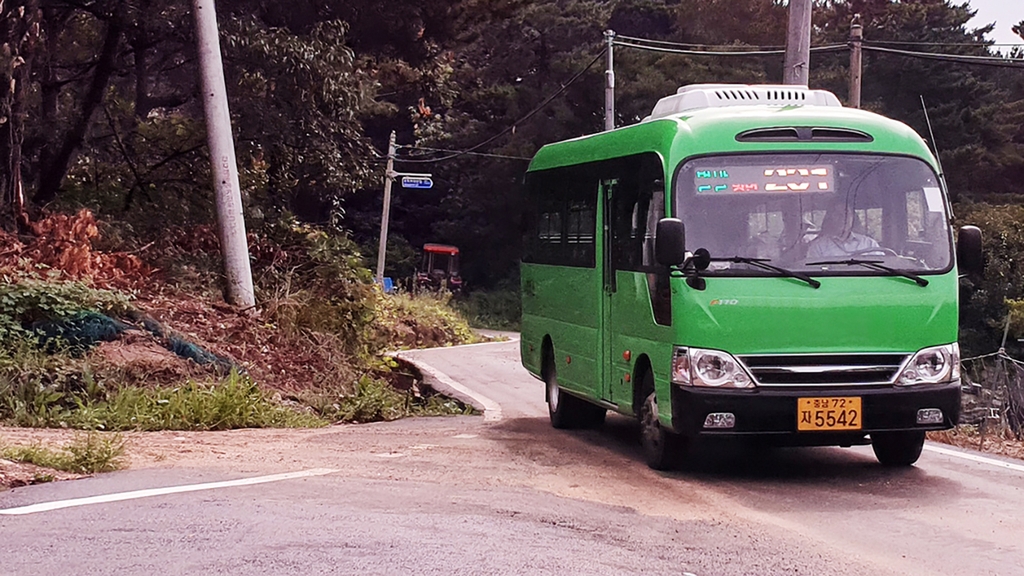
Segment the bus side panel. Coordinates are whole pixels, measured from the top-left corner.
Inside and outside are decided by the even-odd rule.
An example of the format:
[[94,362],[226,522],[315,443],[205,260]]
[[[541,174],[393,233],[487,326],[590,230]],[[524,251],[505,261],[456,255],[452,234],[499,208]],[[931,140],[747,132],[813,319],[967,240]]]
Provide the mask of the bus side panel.
[[531,373],[541,376],[542,347],[545,336],[550,336],[553,345],[555,365],[559,384],[565,388],[594,398],[598,397],[600,340],[599,336],[601,280],[599,271],[593,268],[549,266],[523,263],[521,267],[522,305],[521,349],[523,364]]
[[612,401],[617,404],[621,412],[629,414],[633,411],[633,386],[641,383],[633,381],[636,366],[643,355],[648,356],[655,378],[660,398],[662,393],[662,381],[668,382],[668,372],[671,361],[673,334],[671,326],[659,325],[655,321],[647,274],[639,272],[616,271],[616,291],[612,294],[610,319],[611,351],[610,349],[611,376],[610,380]]

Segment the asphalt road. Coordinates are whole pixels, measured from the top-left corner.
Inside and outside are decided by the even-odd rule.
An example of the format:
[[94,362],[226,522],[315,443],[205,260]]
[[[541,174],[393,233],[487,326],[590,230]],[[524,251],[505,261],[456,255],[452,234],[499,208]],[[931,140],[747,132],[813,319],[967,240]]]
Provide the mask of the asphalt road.
[[[308,431],[247,431],[146,436],[154,456],[140,457],[131,470],[78,481],[28,487],[0,493],[0,574],[684,574],[1024,574],[1024,464],[960,452],[931,445],[915,468],[895,471],[878,466],[869,449],[791,449],[754,452],[727,446],[705,450],[696,465],[682,472],[657,473],[643,466],[633,421],[612,416],[601,431],[562,432],[548,426],[542,386],[519,367],[516,342],[415,352],[415,357],[494,408],[488,417],[418,419]],[[22,507],[128,492],[245,479],[261,482],[271,475],[303,471],[307,476],[243,485],[231,485],[36,511]]]

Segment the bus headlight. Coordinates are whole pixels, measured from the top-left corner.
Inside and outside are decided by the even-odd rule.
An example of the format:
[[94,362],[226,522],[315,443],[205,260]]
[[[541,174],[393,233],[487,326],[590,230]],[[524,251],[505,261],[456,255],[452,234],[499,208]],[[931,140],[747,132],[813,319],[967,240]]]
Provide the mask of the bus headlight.
[[754,384],[750,376],[739,362],[730,354],[722,351],[694,348],[677,347],[674,352],[672,368],[672,380],[674,384],[686,386],[696,386],[722,388],[753,388]]
[[960,378],[960,352],[958,343],[947,345],[930,347],[918,351],[907,364],[896,381],[896,385],[907,386],[919,384],[930,384],[951,382]]

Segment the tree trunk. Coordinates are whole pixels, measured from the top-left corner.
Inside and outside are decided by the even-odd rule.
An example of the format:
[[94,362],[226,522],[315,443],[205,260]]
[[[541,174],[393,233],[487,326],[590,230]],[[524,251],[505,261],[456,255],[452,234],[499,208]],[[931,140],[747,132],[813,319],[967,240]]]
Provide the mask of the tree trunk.
[[108,22],[103,47],[95,68],[92,79],[82,101],[80,114],[77,120],[65,135],[61,144],[48,166],[43,166],[39,186],[32,200],[37,204],[44,205],[56,199],[61,184],[75,155],[83,143],[95,112],[103,102],[104,95],[116,66],[116,59],[123,31],[123,17],[124,3],[118,5],[119,12],[114,14]]
[[[24,231],[29,222],[26,212],[22,173],[22,152],[24,140],[24,126],[26,114],[26,86],[31,76],[31,68],[40,35],[40,16],[38,0],[28,0],[3,12],[0,16],[4,19],[0,30],[5,46],[3,55],[6,61],[2,63],[3,73],[0,77],[4,82],[5,93],[0,104],[0,114],[4,119],[0,136],[3,142],[0,151],[5,169],[2,186],[3,214],[3,226],[10,228],[13,223],[19,231]],[[14,16],[15,12],[20,12],[19,16]]]

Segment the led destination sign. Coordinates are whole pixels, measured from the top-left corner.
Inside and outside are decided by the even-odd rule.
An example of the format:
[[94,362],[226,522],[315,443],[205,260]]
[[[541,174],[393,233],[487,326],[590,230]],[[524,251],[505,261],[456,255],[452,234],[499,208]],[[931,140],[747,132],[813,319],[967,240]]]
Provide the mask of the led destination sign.
[[694,176],[697,194],[766,193],[781,193],[830,192],[834,191],[833,167],[829,166],[799,166],[795,167],[783,166],[737,166],[711,170],[697,169]]

